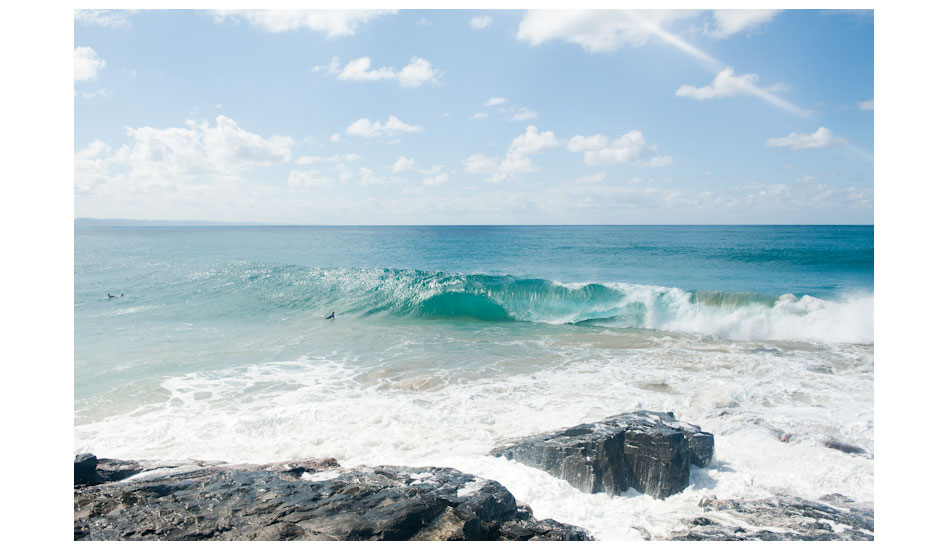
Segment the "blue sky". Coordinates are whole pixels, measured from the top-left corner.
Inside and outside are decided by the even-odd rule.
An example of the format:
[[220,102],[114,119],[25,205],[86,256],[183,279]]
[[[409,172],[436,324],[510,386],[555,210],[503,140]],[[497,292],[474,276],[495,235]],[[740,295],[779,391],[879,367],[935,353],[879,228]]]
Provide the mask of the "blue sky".
[[873,223],[874,23],[871,12],[787,11],[583,11],[405,10],[394,12],[77,11],[75,18],[75,213],[76,217],[240,221],[300,224],[773,223]]

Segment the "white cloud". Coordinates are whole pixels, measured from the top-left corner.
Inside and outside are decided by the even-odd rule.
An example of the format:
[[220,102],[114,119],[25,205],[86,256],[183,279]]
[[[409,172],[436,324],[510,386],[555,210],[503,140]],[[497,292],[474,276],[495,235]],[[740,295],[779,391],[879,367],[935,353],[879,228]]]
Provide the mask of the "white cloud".
[[435,165],[428,169],[419,169],[419,172],[425,175],[435,175],[443,171],[443,165],[439,164]]
[[492,18],[486,15],[484,16],[477,16],[470,19],[470,25],[472,29],[480,30],[488,28],[492,23]]
[[483,174],[492,174],[488,181],[495,182],[501,182],[512,178],[514,174],[537,171],[529,156],[559,145],[556,137],[552,131],[539,132],[535,126],[527,126],[525,133],[514,138],[511,143],[504,159],[491,158],[480,153],[471,155],[463,161],[463,166],[468,173]]
[[108,28],[117,29],[129,28],[131,24],[128,16],[136,10],[113,10],[91,9],[78,9],[74,11],[74,21],[86,24],[96,25]]
[[662,157],[654,157],[647,161],[640,161],[641,157],[647,152],[656,148],[647,143],[642,133],[637,130],[633,130],[612,141],[600,134],[589,136],[573,136],[567,143],[567,149],[572,152],[584,152],[584,162],[589,165],[601,165],[635,161],[644,166],[651,167],[667,166],[672,163],[672,158],[668,156]]
[[553,131],[546,131],[541,134],[535,126],[528,126],[525,133],[514,138],[509,147],[509,154],[513,153],[517,155],[528,155],[535,154],[545,149],[556,147],[558,143]]
[[74,81],[82,81],[93,80],[97,78],[98,72],[106,66],[106,62],[98,57],[94,49],[90,47],[74,47]]
[[523,107],[512,116],[511,120],[515,121],[519,121],[537,118],[537,113],[530,109]]
[[392,170],[393,172],[398,173],[405,172],[413,168],[415,164],[415,160],[400,156],[393,165]]
[[332,142],[338,142],[342,141],[342,137],[339,133],[335,133],[331,135],[330,140]]
[[334,56],[328,65],[322,66],[318,65],[313,68],[312,72],[326,71],[329,74],[340,74],[340,59],[338,56]]
[[111,90],[105,88],[101,88],[91,92],[84,92],[80,94],[83,98],[87,99],[91,99],[99,97],[108,97],[112,94]]
[[659,155],[653,157],[646,161],[639,163],[642,166],[650,168],[654,168],[670,166],[673,161],[672,157],[668,155],[660,156]]
[[573,136],[568,142],[566,146],[569,151],[574,152],[578,152],[588,150],[605,148],[609,142],[609,138],[599,134],[589,136]]
[[637,47],[642,46],[664,26],[679,20],[695,16],[697,12],[686,10],[529,10],[524,16],[519,26],[516,38],[536,46],[550,40],[560,39],[579,45],[590,52],[608,52],[615,51],[625,45]]
[[314,156],[300,156],[294,163],[298,165],[308,165],[318,163],[329,163],[354,162],[360,158],[360,155],[352,153],[342,155],[336,154],[328,157]]
[[[371,60],[368,56],[352,60],[348,63],[339,74],[339,80],[358,81],[373,81],[387,79],[395,79],[398,75],[393,69],[386,67],[374,70],[370,70]],[[331,68],[333,64],[331,60]]]
[[436,83],[441,73],[433,70],[430,62],[422,58],[416,57],[412,57],[410,63],[401,69],[398,74],[398,79],[401,86],[414,88],[426,83]]
[[725,9],[723,10],[714,10],[713,14],[715,25],[706,30],[707,34],[716,38],[724,38],[743,31],[762,27],[772,20],[782,10],[766,9]]
[[[729,97],[741,94],[752,95],[799,116],[808,116],[806,111],[776,96],[770,91],[757,86],[758,75],[750,73],[736,76],[732,67],[727,67],[719,72],[709,86],[697,87],[689,85],[683,85],[674,94],[679,97],[686,97],[698,100],[703,100],[724,97]],[[771,90],[776,90],[788,89],[784,84],[772,85]]]
[[821,127],[812,134],[807,134],[791,133],[784,137],[766,139],[764,146],[769,147],[786,147],[795,150],[819,148],[826,147],[838,140],[827,127]]
[[449,174],[444,172],[437,173],[438,174],[424,178],[422,185],[428,187],[435,186],[439,186],[446,182],[449,178]]
[[315,170],[304,171],[296,170],[292,170],[288,177],[288,184],[293,187],[306,188],[325,188],[330,187],[333,183],[333,179]]
[[490,107],[491,106],[496,106],[508,102],[507,98],[501,97],[492,97],[487,101],[485,105]]
[[360,167],[359,171],[360,173],[360,178],[357,183],[362,186],[371,185],[381,185],[386,183],[385,178],[375,175],[371,169],[364,167]]
[[404,133],[412,133],[424,131],[422,127],[408,124],[391,115],[384,124],[379,121],[372,122],[367,118],[360,119],[350,124],[346,131],[347,134],[368,137],[393,136]]
[[742,93],[751,93],[750,91],[758,80],[758,75],[754,74],[734,75],[734,69],[730,67],[719,72],[710,85],[697,88],[690,85],[683,85],[674,93],[678,97],[687,97],[698,100],[703,100],[722,97],[730,97]]
[[[592,53],[617,51],[621,46],[642,47],[652,38],[671,45],[704,62],[716,62],[712,57],[675,36],[668,29],[678,22],[703,17],[706,12],[698,10],[530,10],[526,12],[519,26],[517,38],[536,46],[547,41],[558,39],[577,44]],[[780,10],[714,10],[712,25],[706,24],[706,34],[714,38],[724,38],[736,33],[766,25]]]
[[874,102],[873,98],[868,100],[859,102],[858,106],[860,110],[873,111],[874,109]]
[[315,66],[313,72],[323,71],[329,74],[336,74],[340,80],[351,81],[364,81],[397,80],[402,87],[416,88],[426,83],[437,83],[442,72],[433,69],[430,62],[422,58],[412,57],[409,63],[398,71],[392,67],[371,68],[371,58],[365,56],[351,61],[341,70],[339,57],[334,57],[327,66]]
[[276,33],[304,29],[323,33],[329,38],[333,38],[353,35],[357,27],[379,16],[396,12],[396,10],[213,10],[213,15],[216,22],[243,20],[262,30]]
[[235,121],[221,115],[215,119],[215,125],[188,121],[185,127],[158,129],[150,127],[129,128],[125,131],[132,141],[114,151],[105,143],[97,140],[75,154],[75,183],[78,194],[106,188],[145,191],[152,188],[176,188],[182,184],[222,181],[240,181],[240,173],[256,168],[291,161],[294,139],[288,136],[263,137],[240,128]]
[[483,112],[479,112],[474,114],[469,118],[473,120],[480,119],[488,117],[488,114]]
[[463,160],[463,167],[467,173],[484,174],[490,173],[496,170],[498,164],[497,160],[492,159],[481,153],[471,155]]

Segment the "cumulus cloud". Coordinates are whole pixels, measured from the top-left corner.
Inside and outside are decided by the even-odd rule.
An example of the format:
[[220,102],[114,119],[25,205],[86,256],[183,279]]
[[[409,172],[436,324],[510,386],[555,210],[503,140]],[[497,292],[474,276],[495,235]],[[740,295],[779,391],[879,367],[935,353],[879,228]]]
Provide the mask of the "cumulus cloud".
[[449,174],[442,172],[437,173],[437,174],[424,178],[422,185],[428,187],[439,186],[447,182],[449,178]]
[[409,63],[399,70],[389,67],[371,68],[371,58],[365,56],[350,61],[340,70],[340,57],[334,57],[327,66],[314,66],[313,72],[324,72],[331,75],[335,74],[339,80],[363,82],[369,81],[392,80],[398,81],[399,85],[403,87],[415,88],[427,83],[437,83],[442,72],[434,69],[429,61],[418,57],[412,57]]
[[367,118],[360,119],[350,124],[346,131],[347,134],[365,137],[393,136],[405,133],[414,133],[423,131],[422,127],[405,123],[396,117],[392,115],[383,123],[379,121],[372,122]]
[[687,97],[698,100],[703,100],[722,97],[730,97],[742,93],[751,93],[751,89],[755,87],[758,80],[758,74],[747,74],[736,76],[733,68],[729,67],[719,72],[710,85],[699,87],[688,85],[681,86],[674,94],[678,97]]
[[[363,57],[350,61],[339,74],[338,78],[341,80],[358,81],[372,81],[397,78],[397,73],[392,69],[387,67],[383,67],[379,69],[370,69],[371,61],[370,57]],[[333,64],[331,60],[331,68]]]
[[479,112],[474,114],[469,118],[473,120],[480,119],[488,117],[488,114],[483,112]]
[[672,165],[673,160],[671,156],[667,155],[661,156],[657,155],[645,161],[640,162],[639,164],[644,167],[653,168],[666,167]]
[[400,85],[404,87],[418,87],[425,83],[437,83],[440,72],[433,70],[431,63],[424,59],[417,57],[412,57],[410,63],[401,69],[397,75]]
[[232,180],[240,180],[240,174],[252,169],[291,161],[294,139],[288,136],[263,137],[240,128],[235,121],[221,115],[215,119],[215,125],[188,121],[185,127],[158,129],[150,127],[128,128],[126,132],[131,141],[115,151],[104,142],[96,140],[74,155],[76,193],[83,193],[116,186],[143,191],[153,188],[174,188],[184,183]]
[[108,97],[112,94],[111,90],[104,88],[100,88],[96,90],[91,92],[83,92],[79,95],[85,99],[92,99],[100,97]]
[[743,31],[764,27],[782,10],[768,9],[722,9],[724,10],[713,10],[714,25],[707,27],[706,34],[716,38],[724,38]]
[[874,107],[874,102],[873,98],[868,100],[859,102],[858,106],[860,110],[873,111]]
[[242,20],[264,31],[277,33],[303,29],[323,33],[329,38],[352,36],[358,26],[382,15],[395,13],[397,10],[213,10],[212,14],[216,22],[238,21]]
[[531,109],[523,107],[516,112],[512,116],[511,120],[515,121],[519,121],[533,119],[538,117],[537,113]]
[[359,168],[360,177],[357,183],[362,186],[373,185],[378,185],[385,184],[386,182],[385,178],[376,175],[371,169],[364,167]]
[[751,74],[735,75],[733,67],[727,67],[719,72],[710,85],[699,87],[688,85],[681,86],[674,94],[678,97],[686,97],[698,100],[704,100],[716,98],[735,96],[741,94],[752,95],[799,116],[808,116],[806,111],[774,95],[773,91],[779,91],[788,88],[782,84],[773,85],[770,89],[764,89],[756,85],[759,78],[757,74]]
[[463,161],[463,168],[469,173],[490,175],[489,181],[494,182],[505,181],[512,178],[514,174],[537,171],[529,156],[557,146],[558,142],[555,135],[552,131],[539,132],[535,126],[527,126],[525,133],[514,138],[510,144],[504,159],[492,158],[480,153],[471,155]]
[[615,51],[625,45],[636,47],[642,46],[663,27],[679,20],[693,17],[698,13],[690,10],[529,10],[524,16],[519,26],[517,38],[535,46],[551,40],[559,39],[579,45],[590,52],[608,52]]
[[128,16],[136,10],[116,10],[94,9],[78,9],[74,11],[74,20],[80,23],[90,25],[96,25],[108,28],[117,29],[124,29],[132,26]]
[[812,134],[802,134],[793,132],[786,136],[767,139],[764,145],[766,147],[788,148],[794,150],[821,148],[827,147],[838,140],[827,127],[821,127]]
[[470,19],[470,25],[472,29],[480,30],[488,28],[492,23],[492,18],[486,15],[484,16],[477,16]]
[[96,80],[98,72],[106,66],[106,62],[99,57],[93,48],[89,47],[74,47],[74,80],[79,81]]
[[415,160],[400,156],[393,165],[392,170],[394,173],[398,173],[405,172],[411,169],[415,166]]
[[532,125],[527,127],[525,133],[514,138],[509,147],[509,153],[514,153],[518,155],[528,155],[535,154],[545,149],[555,147],[559,144],[554,133],[551,131],[539,132],[536,127]]
[[308,165],[318,163],[331,163],[354,162],[360,158],[360,155],[352,153],[342,155],[337,154],[326,157],[305,155],[296,159],[295,164],[300,165]]
[[625,162],[633,162],[646,167],[658,167],[667,166],[672,163],[672,156],[654,157],[648,160],[640,160],[647,152],[655,150],[655,146],[649,145],[640,131],[632,130],[612,141],[606,136],[599,134],[588,136],[574,136],[567,142],[566,147],[571,152],[584,152],[584,162],[589,165],[596,165],[613,164]]
[[292,170],[288,177],[288,184],[292,187],[302,188],[306,189],[313,188],[329,188],[333,183],[333,179],[316,170],[309,170],[305,171],[297,170]]
[[507,98],[501,97],[492,97],[487,101],[485,105],[490,107],[491,106],[496,106],[508,102]]

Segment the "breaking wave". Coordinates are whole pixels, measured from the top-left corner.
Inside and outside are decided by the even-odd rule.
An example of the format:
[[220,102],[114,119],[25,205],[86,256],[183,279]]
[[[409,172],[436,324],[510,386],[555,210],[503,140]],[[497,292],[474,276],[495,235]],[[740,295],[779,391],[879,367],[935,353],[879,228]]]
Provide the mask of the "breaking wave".
[[203,296],[216,296],[210,307],[223,315],[253,315],[271,311],[311,311],[317,313],[336,311],[338,316],[388,316],[449,320],[514,321],[638,328],[710,334],[729,339],[748,340],[809,340],[873,344],[873,293],[858,294],[831,300],[788,294],[773,296],[754,293],[697,290],[613,282],[562,283],[557,281],[477,274],[458,274],[399,269],[310,269],[302,267],[235,263],[222,270],[193,275],[190,283],[200,285]]

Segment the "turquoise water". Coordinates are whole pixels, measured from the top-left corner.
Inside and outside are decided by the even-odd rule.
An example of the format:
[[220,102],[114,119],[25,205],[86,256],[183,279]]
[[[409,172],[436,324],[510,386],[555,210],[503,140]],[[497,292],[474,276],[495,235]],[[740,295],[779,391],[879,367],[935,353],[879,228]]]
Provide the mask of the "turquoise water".
[[[266,461],[332,455],[345,463],[445,464],[497,479],[555,519],[578,523],[613,538],[638,538],[630,513],[660,534],[675,528],[678,515],[640,494],[615,500],[595,514],[590,502],[526,468],[483,456],[498,440],[591,420],[640,406],[671,411],[716,433],[719,464],[693,491],[744,496],[785,492],[810,497],[837,491],[861,500],[873,495],[873,226],[411,227],[76,227],[75,237],[75,448],[117,458],[199,458],[238,461]],[[847,456],[822,445],[830,437],[868,448],[868,455]],[[696,503],[685,498],[679,511],[685,518]],[[775,432],[797,434],[788,444],[775,439]]]

